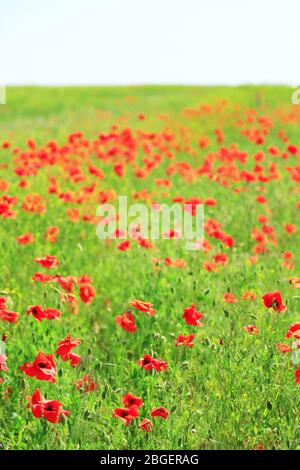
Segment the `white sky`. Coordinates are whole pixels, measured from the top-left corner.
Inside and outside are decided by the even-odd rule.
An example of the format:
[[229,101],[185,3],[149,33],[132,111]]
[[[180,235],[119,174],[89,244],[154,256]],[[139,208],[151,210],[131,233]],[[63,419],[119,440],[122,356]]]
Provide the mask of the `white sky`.
[[300,0],[0,0],[0,83],[13,84],[169,84],[228,84],[251,83],[285,83],[293,85],[300,85]]

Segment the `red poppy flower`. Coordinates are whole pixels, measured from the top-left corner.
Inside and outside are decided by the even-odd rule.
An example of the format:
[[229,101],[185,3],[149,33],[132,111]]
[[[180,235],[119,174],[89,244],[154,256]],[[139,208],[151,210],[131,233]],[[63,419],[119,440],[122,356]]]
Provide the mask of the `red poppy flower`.
[[206,200],[205,198],[205,202],[204,200],[205,205],[214,207],[215,205],[216,207],[217,201],[217,200],[213,198],[207,198]]
[[75,295],[71,293],[63,293],[65,294],[61,294],[61,301],[68,304],[69,310],[76,315],[78,314],[78,306],[79,302]]
[[58,266],[60,263],[60,261],[54,256],[47,255],[44,257],[35,258],[35,262],[48,269],[54,268]]
[[276,343],[276,345],[275,345],[278,350],[282,353],[287,353],[292,352],[292,348],[288,345],[284,343]]
[[61,312],[58,310],[54,308],[45,308],[44,310],[44,314],[45,318],[51,320],[55,319],[59,319],[61,316]]
[[117,245],[117,248],[121,251],[127,251],[130,247],[130,241],[128,240],[126,240]]
[[15,323],[17,320],[19,316],[19,313],[7,310],[6,303],[6,298],[2,297],[0,297],[0,319],[7,321],[10,323]]
[[125,394],[122,400],[123,405],[127,408],[130,408],[131,406],[135,406],[139,408],[143,406],[144,404],[141,398],[133,395],[131,394]]
[[254,301],[256,298],[256,296],[254,292],[249,291],[245,291],[242,296],[243,300],[249,300]]
[[141,237],[137,238],[137,242],[142,248],[151,249],[155,247],[155,245],[147,239],[142,239],[144,238]]
[[74,294],[70,293],[65,293],[61,294],[60,298],[62,302],[72,304],[78,304],[78,300],[76,298]]
[[6,306],[6,298],[2,297],[0,297],[0,310],[5,310]]
[[149,316],[153,316],[155,314],[156,310],[153,309],[153,304],[149,302],[145,302],[140,300],[135,299],[130,302],[130,304],[131,306],[139,311],[147,313]]
[[285,231],[290,234],[292,234],[296,233],[297,230],[295,225],[293,224],[285,224]]
[[43,417],[48,421],[52,423],[60,423],[62,415],[69,416],[70,412],[63,409],[63,404],[56,400],[45,400],[40,393],[39,389],[36,389],[31,397],[27,397],[28,402],[29,400],[28,408],[31,409],[32,413],[35,417],[39,419]]
[[18,186],[22,188],[25,188],[31,185],[29,183],[27,180],[20,180]]
[[79,285],[86,284],[90,284],[92,283],[92,279],[86,274],[83,275],[79,277],[77,277],[77,282]]
[[298,339],[300,339],[300,323],[296,323],[291,325],[290,325],[288,330],[285,336],[287,339],[292,337]]
[[168,257],[164,259],[164,261],[165,265],[169,266],[173,266],[179,268],[183,268],[187,266],[187,265],[186,261],[180,258],[173,260],[170,258]]
[[150,354],[145,354],[143,358],[142,358],[138,361],[138,365],[146,370],[151,370],[155,369],[158,372],[165,371],[168,367],[167,362],[161,359],[156,359],[149,355]]
[[256,197],[256,201],[261,204],[265,204],[267,201],[266,197],[261,195],[260,195]]
[[224,295],[224,301],[228,303],[234,303],[236,302],[236,298],[234,294],[232,293],[227,293],[225,294]]
[[58,347],[56,351],[56,354],[60,356],[60,357],[63,361],[67,361],[70,360],[70,364],[72,368],[76,366],[80,363],[81,359],[81,357],[77,354],[73,352],[70,351],[81,343],[81,339],[74,339],[72,340],[70,335],[68,335],[68,336],[58,343]]
[[45,318],[44,313],[44,311],[42,307],[38,305],[36,305],[28,307],[27,311],[27,315],[33,315],[34,318],[40,322]]
[[58,227],[53,226],[48,228],[45,233],[45,239],[51,243],[54,243],[57,239],[57,238],[59,231]]
[[47,283],[45,282],[50,282],[54,279],[53,278],[51,275],[37,272],[33,275],[32,279],[33,281],[38,282]]
[[125,173],[125,168],[123,164],[121,163],[119,163],[114,166],[114,171],[119,177],[123,177]]
[[6,321],[7,321],[10,323],[15,323],[17,320],[19,316],[19,313],[11,311],[5,310],[1,310],[0,308],[0,319]]
[[137,329],[137,328],[133,314],[130,312],[126,312],[121,316],[117,316],[116,319],[116,323],[122,328],[130,333],[134,333]]
[[183,336],[185,335],[179,335],[177,338],[177,340],[176,347],[181,346],[183,346],[192,347],[194,343],[193,344],[193,339],[194,339],[196,335],[194,334],[190,334],[190,335]]
[[225,265],[226,265],[228,261],[228,256],[224,253],[219,253],[213,256],[214,261],[218,264]]
[[203,267],[206,271],[210,272],[215,271],[217,272],[219,270],[216,264],[217,263],[211,262],[205,262],[203,263]]
[[80,379],[74,383],[77,389],[83,391],[84,393],[88,393],[94,391],[98,389],[98,386],[94,380],[88,375],[88,374],[84,376],[83,379]]
[[288,153],[289,151],[292,155],[296,155],[298,151],[298,149],[295,145],[290,144],[288,145],[287,146]]
[[140,423],[138,427],[143,430],[147,432],[152,432],[153,428],[153,424],[151,420],[144,418],[141,423]]
[[289,280],[289,282],[293,288],[300,288],[300,278],[295,277],[291,277]]
[[280,291],[275,291],[277,292],[267,293],[262,297],[264,304],[267,308],[272,308],[276,311],[281,312],[283,312],[287,310],[287,306],[282,303],[282,299]]
[[196,308],[195,304],[191,304],[191,306],[184,309],[184,312],[182,316],[185,320],[186,324],[193,326],[203,326],[203,324],[199,321],[203,318],[203,314],[202,313],[197,311]]
[[90,304],[95,296],[96,296],[96,291],[94,287],[90,284],[83,284],[80,286],[79,293],[80,297],[83,303],[88,304]]
[[35,242],[34,241],[34,238],[32,233],[27,233],[16,237],[17,244],[18,243],[22,245],[24,245]]
[[162,407],[156,407],[158,408],[153,408],[151,411],[151,416],[154,417],[160,417],[166,420],[168,419],[169,413],[169,412],[166,408]]
[[129,408],[117,408],[114,410],[113,417],[117,417],[124,421],[127,427],[130,423],[132,421],[139,416],[139,411],[137,406],[132,406]]
[[42,352],[39,352],[36,358],[33,363],[26,363],[19,367],[22,372],[30,377],[34,377],[38,380],[43,380],[51,383],[55,383],[56,379],[56,366],[52,355],[46,355]]
[[75,286],[76,280],[73,276],[64,276],[66,277],[60,276],[56,276],[56,280],[59,284],[61,288],[68,292],[72,292],[73,291]]
[[243,330],[244,331],[251,335],[254,334],[259,334],[259,328],[257,326],[253,325],[247,325],[242,328]]
[[[81,357],[77,354],[73,352],[72,351],[69,355],[68,359],[70,360],[70,365],[71,367],[75,367],[80,364],[81,360]],[[67,360],[66,358],[65,360]]]
[[282,264],[283,267],[289,269],[289,270],[293,270],[294,268],[294,263],[289,261],[285,260]]
[[58,347],[56,351],[56,354],[61,356],[65,356],[68,355],[72,348],[77,347],[80,343],[81,345],[81,340],[79,339],[74,339],[72,340],[70,335],[68,335],[62,340],[58,343]]

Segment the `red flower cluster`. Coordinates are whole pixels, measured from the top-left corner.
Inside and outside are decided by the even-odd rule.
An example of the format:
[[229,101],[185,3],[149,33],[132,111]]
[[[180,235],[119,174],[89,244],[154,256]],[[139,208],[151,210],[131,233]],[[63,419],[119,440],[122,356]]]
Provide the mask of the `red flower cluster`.
[[95,391],[98,389],[98,386],[96,382],[87,374],[83,377],[83,379],[76,380],[75,386],[77,389],[78,390],[82,391],[85,393],[87,393]]
[[[122,401],[125,408],[117,408],[114,410],[113,417],[117,417],[126,423],[126,427],[135,419],[140,415],[140,410],[144,405],[143,401],[141,398],[131,394],[125,394]],[[151,409],[151,417],[160,417],[166,420],[169,416],[169,412],[165,407],[161,407]],[[143,430],[150,433],[153,429],[153,424],[151,420],[147,418],[143,418],[141,422],[138,427]]]
[[169,367],[168,366],[167,362],[161,359],[156,359],[150,355],[149,354],[145,354],[143,358],[142,358],[138,361],[138,365],[143,368],[143,369],[148,371],[153,370],[157,370],[155,371],[160,372],[165,370]]
[[36,320],[40,322],[45,319],[54,320],[59,319],[61,316],[61,312],[58,310],[54,308],[44,308],[38,305],[33,305],[35,306],[30,306],[27,311],[27,315],[32,315]]
[[176,347],[180,346],[184,346],[191,347],[194,345],[193,341],[196,335],[194,334],[191,334],[187,335],[179,335],[177,338],[177,340]]
[[[116,322],[121,328],[130,333],[134,333],[137,329],[137,324],[136,326],[134,315],[129,310],[122,315],[116,316]],[[145,302],[140,300],[135,299],[130,302],[130,305],[134,308],[142,312],[146,313],[150,316],[153,316],[155,313],[157,311],[153,309],[153,304],[149,302]]]
[[75,286],[79,286],[79,296],[82,302],[86,304],[90,304],[96,295],[96,290],[91,283],[91,279],[88,275],[84,275],[79,277],[68,275],[70,276],[53,275],[36,272],[32,278],[35,282],[48,283],[58,283],[62,289],[68,293],[61,296],[61,301],[71,304],[73,311],[77,314],[77,309],[78,301],[73,293]]

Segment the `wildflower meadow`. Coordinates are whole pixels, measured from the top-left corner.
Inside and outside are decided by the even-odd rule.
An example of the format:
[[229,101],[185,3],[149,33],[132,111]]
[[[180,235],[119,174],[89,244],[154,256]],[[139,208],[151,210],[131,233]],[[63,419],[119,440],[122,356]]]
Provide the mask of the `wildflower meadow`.
[[[7,87],[5,103],[0,108],[0,450],[75,450],[244,449],[300,449],[299,411],[300,401],[300,285],[299,253],[300,235],[300,105],[292,99],[292,88],[279,86],[202,87],[157,86],[125,87]],[[168,225],[162,208],[177,205],[179,219],[170,211]],[[120,196],[127,202],[126,221],[119,208]],[[151,236],[155,216],[158,221],[156,236]],[[182,221],[190,223],[188,237]],[[197,229],[193,225],[201,211]]]

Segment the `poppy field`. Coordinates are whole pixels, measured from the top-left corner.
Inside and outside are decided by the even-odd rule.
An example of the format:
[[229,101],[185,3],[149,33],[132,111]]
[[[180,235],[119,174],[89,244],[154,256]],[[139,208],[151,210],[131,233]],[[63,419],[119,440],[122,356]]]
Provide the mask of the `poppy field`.
[[[7,105],[0,105],[0,404],[0,450],[22,449],[300,449],[300,280],[299,257],[300,235],[300,106],[291,104],[291,90],[287,87],[150,87],[7,88]],[[103,221],[96,214],[99,204],[115,204],[119,195],[146,206],[177,203],[184,209],[204,204],[204,241],[195,241],[196,250],[188,251],[173,227],[163,239],[143,238],[137,225],[125,240],[117,228],[115,239],[100,240],[96,233],[97,224]]]

